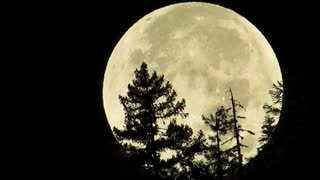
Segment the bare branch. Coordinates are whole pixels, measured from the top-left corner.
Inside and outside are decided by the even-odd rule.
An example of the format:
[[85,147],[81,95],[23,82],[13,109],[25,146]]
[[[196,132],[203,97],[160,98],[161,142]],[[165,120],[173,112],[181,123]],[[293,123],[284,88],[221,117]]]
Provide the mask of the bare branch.
[[223,145],[229,142],[235,138],[233,137],[224,142],[221,144]]

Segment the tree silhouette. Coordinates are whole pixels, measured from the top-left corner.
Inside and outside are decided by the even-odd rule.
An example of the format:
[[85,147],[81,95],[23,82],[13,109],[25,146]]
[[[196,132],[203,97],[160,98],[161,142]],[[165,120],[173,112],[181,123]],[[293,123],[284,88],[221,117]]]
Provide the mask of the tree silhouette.
[[283,82],[281,81],[277,81],[277,83],[273,83],[272,89],[269,92],[270,95],[275,105],[276,104],[282,104],[283,90]]
[[260,144],[265,144],[265,143],[270,141],[273,135],[275,128],[275,119],[279,117],[281,110],[282,99],[283,93],[283,83],[279,81],[276,82],[278,83],[273,83],[272,88],[269,92],[270,97],[271,96],[273,103],[272,105],[265,103],[263,106],[263,108],[265,112],[265,118],[262,127],[262,134],[260,138],[259,139]]
[[231,109],[232,108],[229,108],[225,109],[223,105],[217,109],[217,110],[214,117],[211,113],[209,118],[208,118],[203,115],[202,114],[202,119],[207,126],[210,127],[211,131],[215,133],[215,136],[209,136],[208,138],[211,142],[211,144],[207,145],[207,149],[205,155],[205,156],[209,162],[208,166],[212,167],[211,170],[211,174],[217,174],[218,179],[221,180],[226,173],[226,172],[229,162],[228,160],[229,156],[226,152],[221,149],[221,136],[223,136],[230,132],[230,124],[231,122],[228,113]]
[[[235,175],[242,175],[243,157],[241,150],[244,147],[249,147],[241,142],[245,138],[240,134],[243,132],[249,133],[250,135],[254,135],[254,132],[243,128],[238,122],[241,119],[245,119],[246,117],[238,115],[237,111],[244,108],[238,101],[234,99],[233,94],[231,89],[229,89],[230,94],[231,98],[231,108],[226,108],[222,106],[218,108],[214,117],[211,113],[209,118],[202,116],[202,118],[205,124],[210,127],[211,131],[214,132],[214,136],[209,136],[210,144],[206,144],[205,156],[208,162],[207,166],[212,167],[207,171],[211,174],[218,179],[223,179],[227,175],[234,175],[234,171],[236,170],[239,172]],[[228,143],[235,142],[231,148],[226,148],[222,149],[222,146]],[[226,137],[230,138],[222,143],[221,136]]]
[[275,120],[274,117],[273,117],[268,114],[266,114],[265,117],[262,127],[262,134],[259,140],[260,143],[263,144],[269,141],[271,138],[274,132],[275,127],[274,122],[275,124]]
[[198,155],[202,155],[205,147],[205,140],[206,142],[205,136],[202,130],[200,130],[197,135],[197,136],[193,137],[191,141],[185,146],[183,146],[179,151],[178,149],[177,157],[174,159],[178,160],[179,165],[181,170],[174,176],[178,179],[198,179],[208,174],[204,171],[205,169],[205,164],[201,161],[195,160],[195,156]]
[[[119,99],[124,109],[125,115],[125,123],[123,131],[115,127],[114,127],[113,131],[120,142],[131,158],[136,159],[147,171],[149,175],[158,176],[164,176],[178,170],[173,167],[181,159],[180,155],[190,143],[193,132],[189,126],[177,124],[177,117],[185,118],[189,115],[184,112],[186,104],[185,100],[176,101],[177,94],[169,81],[165,82],[163,74],[160,76],[154,71],[151,77],[149,74],[146,62],[142,62],[140,69],[136,69],[134,72],[135,77],[132,83],[128,85],[128,89],[127,96],[123,96],[119,95]],[[160,159],[161,152],[163,152],[167,149],[171,149],[179,152],[167,160]]]
[[232,147],[228,150],[229,152],[229,154],[236,153],[236,157],[235,158],[231,160],[232,165],[236,167],[237,167],[238,170],[241,177],[242,173],[243,161],[243,156],[241,152],[241,148],[244,147],[249,147],[241,142],[244,138],[240,133],[241,132],[246,132],[250,134],[250,135],[254,135],[254,132],[242,128],[242,126],[238,123],[239,119],[245,119],[246,117],[238,115],[237,114],[237,108],[239,108],[245,110],[243,106],[238,101],[234,99],[233,94],[231,88],[229,90],[231,98],[231,102],[232,108],[231,107],[232,113],[231,121],[232,123],[231,128],[233,132],[233,136],[230,139],[223,143],[224,144],[235,139],[236,141],[236,145]]

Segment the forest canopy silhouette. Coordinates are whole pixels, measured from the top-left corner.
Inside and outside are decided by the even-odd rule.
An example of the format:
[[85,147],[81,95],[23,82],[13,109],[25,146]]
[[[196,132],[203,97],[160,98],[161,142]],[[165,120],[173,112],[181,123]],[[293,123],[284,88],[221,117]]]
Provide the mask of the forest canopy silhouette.
[[[197,119],[203,122],[210,130],[210,134],[206,134],[201,130],[194,132],[192,128],[185,123],[188,119],[188,112],[184,112],[187,102],[182,98],[181,100],[177,99],[177,94],[170,82],[165,80],[164,75],[158,75],[155,70],[151,75],[148,71],[148,65],[142,61],[140,68],[134,71],[134,78],[132,83],[128,84],[128,91],[125,96],[119,95],[119,100],[123,108],[125,116],[123,129],[112,128],[116,138],[127,155],[129,159],[134,160],[143,170],[144,176],[168,179],[197,179],[210,178],[222,180],[223,179],[237,179],[241,178],[245,175],[243,149],[249,146],[243,143],[245,133],[253,137],[256,133],[249,129],[244,129],[238,121],[245,121],[246,117],[240,114],[246,109],[234,96],[231,88],[226,91],[230,97],[231,106],[226,105],[218,107],[215,112],[210,113],[209,116],[203,115]],[[276,118],[280,118],[283,90],[283,83],[278,81],[269,92],[274,104],[264,104],[265,118],[261,129],[262,135],[259,139],[261,146],[257,149],[260,150],[266,143],[271,142],[274,134]]]

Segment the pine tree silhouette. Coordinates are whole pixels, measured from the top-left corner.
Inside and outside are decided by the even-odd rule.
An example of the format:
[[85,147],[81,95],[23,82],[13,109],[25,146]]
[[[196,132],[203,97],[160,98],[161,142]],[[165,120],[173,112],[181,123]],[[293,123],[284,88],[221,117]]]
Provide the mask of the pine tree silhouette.
[[272,88],[269,92],[270,97],[271,96],[273,103],[272,105],[266,103],[262,106],[265,112],[265,118],[262,127],[262,134],[260,138],[259,139],[260,144],[264,144],[270,141],[273,136],[275,129],[275,118],[279,118],[281,110],[282,99],[283,93],[283,83],[279,81],[276,82],[278,83],[273,83]]
[[206,142],[205,136],[202,130],[200,130],[197,135],[197,136],[193,137],[191,141],[185,146],[179,150],[178,151],[178,155],[176,159],[177,160],[179,161],[179,165],[181,169],[175,176],[178,179],[198,179],[206,175],[205,167],[202,161],[196,161],[195,159],[195,155],[199,155],[203,154],[203,151],[205,147],[205,140]]
[[273,83],[272,89],[269,92],[270,95],[275,105],[276,104],[282,104],[283,90],[283,82],[281,81],[277,81],[277,83]]
[[212,167],[211,170],[210,174],[214,175],[216,174],[218,179],[220,180],[226,175],[229,162],[229,154],[222,150],[221,145],[221,136],[223,136],[229,133],[230,129],[230,124],[231,122],[228,113],[231,109],[232,108],[229,108],[225,109],[223,105],[217,109],[217,110],[214,117],[211,113],[209,118],[208,118],[203,115],[202,114],[202,119],[207,126],[210,127],[211,131],[215,133],[215,136],[209,136],[208,139],[212,142],[206,146],[205,157],[209,162],[208,166]]
[[273,135],[275,127],[274,122],[275,124],[275,120],[274,117],[273,117],[268,114],[266,114],[265,117],[265,119],[262,126],[262,134],[260,138],[259,137],[259,141],[262,145],[263,144],[267,142],[270,141],[270,140]]
[[[175,165],[182,159],[179,154],[190,145],[191,137],[193,133],[192,129],[186,125],[179,125],[176,120],[179,116],[182,119],[186,118],[189,114],[184,112],[186,104],[185,100],[176,101],[177,94],[169,81],[165,82],[163,74],[160,76],[154,71],[151,77],[148,72],[147,64],[143,61],[139,69],[134,70],[135,77],[133,83],[128,85],[128,89],[127,96],[119,96],[119,99],[124,109],[125,115],[125,123],[123,131],[115,127],[113,130],[117,138],[133,160],[136,159],[147,171],[149,175],[156,176],[166,176],[178,171]],[[160,156],[166,149],[174,150],[179,152],[167,160],[162,160]]]
[[[226,108],[222,106],[218,108],[214,117],[211,113],[209,118],[202,116],[204,122],[211,130],[215,135],[213,136],[209,136],[210,144],[206,144],[205,155],[207,162],[207,166],[211,167],[208,171],[212,176],[220,180],[224,178],[228,175],[235,175],[241,178],[243,171],[242,169],[243,165],[243,156],[241,152],[241,148],[249,147],[241,142],[245,138],[240,134],[243,132],[249,133],[250,135],[254,135],[254,132],[242,128],[238,121],[241,119],[245,119],[246,117],[238,115],[238,108],[243,109],[245,108],[236,100],[235,100],[231,89],[229,89],[230,94],[231,98],[231,108]],[[236,144],[229,148],[222,148],[223,144],[224,145],[228,143]],[[222,143],[221,137],[230,137],[232,137]]]
[[237,167],[240,177],[242,177],[241,176],[243,172],[242,168],[243,166],[243,156],[241,152],[241,148],[244,147],[249,147],[241,142],[244,138],[240,133],[241,132],[246,132],[250,134],[251,135],[256,135],[252,131],[241,128],[243,127],[237,122],[241,119],[245,119],[247,117],[241,116],[240,117],[237,113],[237,107],[242,109],[245,110],[243,106],[238,101],[234,99],[233,94],[231,89],[230,87],[229,92],[230,92],[232,108],[231,107],[232,113],[232,119],[231,117],[232,124],[231,128],[233,132],[233,137],[222,144],[224,144],[235,139],[236,141],[236,145],[232,147],[228,150],[230,154],[235,153],[236,153],[236,157],[230,162],[234,165],[233,166]]

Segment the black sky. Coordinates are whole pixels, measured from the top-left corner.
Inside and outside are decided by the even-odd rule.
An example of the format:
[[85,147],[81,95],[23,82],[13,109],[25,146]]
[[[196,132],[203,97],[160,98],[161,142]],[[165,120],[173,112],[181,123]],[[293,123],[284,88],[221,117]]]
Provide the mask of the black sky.
[[[106,1],[102,3],[35,4],[10,4],[5,16],[8,22],[9,32],[5,34],[13,48],[7,61],[13,69],[6,77],[10,77],[9,84],[3,87],[9,87],[6,104],[5,115],[0,120],[4,123],[1,127],[1,150],[0,169],[1,175],[105,175],[136,174],[135,170],[129,162],[122,163],[118,158],[110,131],[105,124],[105,118],[102,101],[102,84],[106,62],[117,42],[130,26],[143,16],[154,10],[174,2],[183,2],[175,0],[137,0],[133,1]],[[314,100],[318,93],[317,82],[317,73],[315,63],[318,59],[317,38],[317,12],[314,4],[288,1],[287,3],[276,1],[221,0],[217,1],[206,1],[213,2],[233,10],[245,17],[259,29],[268,40],[277,55],[282,71],[284,82],[284,88],[287,92],[283,107],[285,112],[279,124],[285,145],[286,156],[279,160],[282,176],[314,174],[315,167],[311,164],[318,155],[313,154],[317,151],[312,148],[317,142],[316,124],[319,119],[316,115],[317,111],[310,111],[317,104]],[[269,176],[277,176],[271,172]]]

